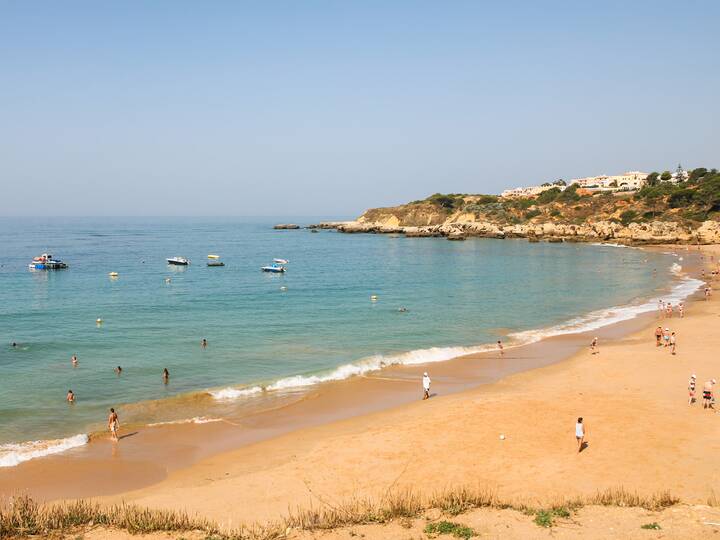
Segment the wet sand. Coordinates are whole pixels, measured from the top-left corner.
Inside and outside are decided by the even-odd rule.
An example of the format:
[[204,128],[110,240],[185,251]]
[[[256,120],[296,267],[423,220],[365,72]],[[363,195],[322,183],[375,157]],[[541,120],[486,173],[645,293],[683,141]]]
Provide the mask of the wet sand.
[[[334,498],[358,493],[374,495],[390,486],[405,485],[438,488],[452,482],[488,483],[515,495],[519,492],[547,493],[552,481],[537,490],[528,489],[543,477],[517,449],[539,452],[555,464],[543,473],[557,469],[558,462],[574,459],[572,429],[577,410],[609,407],[617,414],[612,401],[620,395],[636,405],[619,411],[628,415],[615,424],[621,430],[636,421],[636,413],[655,401],[659,387],[650,379],[662,376],[666,387],[668,373],[646,373],[649,365],[636,365],[639,357],[663,353],[646,351],[655,313],[594,331],[600,337],[601,355],[588,356],[589,333],[555,337],[527,346],[508,350],[502,359],[495,352],[468,356],[437,364],[392,367],[365,377],[320,385],[299,400],[278,408],[216,423],[161,426],[132,431],[117,446],[104,439],[62,454],[0,470],[0,495],[10,495],[23,490],[43,500],[121,494],[122,498],[150,505],[191,508],[221,521],[273,518],[290,507],[322,501],[315,490]],[[713,317],[714,302],[695,302],[688,310],[689,317],[676,324],[681,331],[679,360],[687,361],[686,335],[700,331],[696,342],[703,343],[702,326]],[[684,366],[679,374],[674,372],[670,396],[657,396],[664,403],[678,387],[682,406],[689,367]],[[421,404],[419,377],[426,368],[433,378],[432,399]],[[588,483],[580,482],[576,489],[561,481],[569,491],[592,491],[604,484],[599,477]],[[613,424],[589,420],[590,439]],[[641,459],[642,453],[613,455],[621,462],[629,457]],[[625,364],[634,368],[631,380],[618,368]],[[655,417],[643,422],[647,429],[661,425]],[[508,467],[507,482],[500,479],[503,467]],[[528,440],[524,435],[541,430],[536,438]],[[505,442],[497,438],[501,431],[509,436]],[[234,508],[226,507],[230,492]],[[594,456],[594,444],[586,453]]]

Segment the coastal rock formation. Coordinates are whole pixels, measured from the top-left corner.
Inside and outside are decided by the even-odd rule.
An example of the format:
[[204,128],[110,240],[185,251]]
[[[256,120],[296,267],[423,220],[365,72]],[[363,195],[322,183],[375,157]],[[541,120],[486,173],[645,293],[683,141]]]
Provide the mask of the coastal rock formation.
[[274,226],[274,229],[280,230],[295,229],[300,229],[300,226],[296,224],[278,224]]
[[[643,223],[631,223],[627,225],[606,220],[580,224],[556,223],[548,222],[504,225],[487,221],[480,221],[470,214],[451,216],[440,222],[440,214],[423,213],[399,215],[382,213],[376,209],[367,212],[356,221],[325,225],[324,228],[333,228],[344,233],[401,233],[408,237],[446,237],[451,240],[464,239],[470,236],[486,238],[527,238],[532,241],[611,242],[630,245],[651,244],[696,244],[711,244],[720,242],[720,222],[705,221],[696,229],[671,221],[655,221]],[[419,218],[420,224],[414,218]]]

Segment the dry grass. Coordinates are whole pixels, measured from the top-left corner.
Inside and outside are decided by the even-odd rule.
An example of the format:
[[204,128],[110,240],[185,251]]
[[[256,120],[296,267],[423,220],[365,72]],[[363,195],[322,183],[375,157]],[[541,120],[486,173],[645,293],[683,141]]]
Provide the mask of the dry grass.
[[[197,531],[214,540],[273,540],[285,537],[288,529],[303,530],[327,530],[363,524],[386,523],[396,520],[406,521],[420,516],[428,509],[440,509],[444,514],[455,516],[477,508],[510,508],[534,517],[549,515],[550,519],[539,519],[548,526],[552,526],[554,517],[569,517],[570,513],[585,505],[639,507],[650,510],[661,510],[678,503],[679,499],[666,492],[645,496],[619,488],[599,492],[592,496],[553,501],[546,509],[536,509],[523,503],[503,501],[491,490],[462,487],[454,490],[446,490],[425,499],[410,491],[391,493],[379,500],[356,500],[336,505],[325,503],[322,508],[297,510],[281,521],[232,530],[222,530],[213,522],[179,511],[157,510],[122,504],[109,507],[86,501],[45,505],[39,505],[27,496],[16,497],[7,507],[0,507],[0,538],[44,536],[74,532],[96,526],[125,530],[134,534],[158,532],[186,532]],[[717,505],[718,501],[713,492],[708,504]]]

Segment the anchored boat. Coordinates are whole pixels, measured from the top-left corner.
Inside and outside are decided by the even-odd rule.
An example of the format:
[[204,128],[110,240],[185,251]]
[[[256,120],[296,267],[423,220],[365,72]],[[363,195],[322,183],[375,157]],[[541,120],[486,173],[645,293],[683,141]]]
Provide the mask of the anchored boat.
[[187,266],[190,262],[187,258],[181,257],[171,257],[173,258],[168,258],[166,259],[168,264],[173,265]]
[[266,266],[261,267],[261,270],[265,272],[276,273],[283,273],[287,270],[282,266],[276,263],[273,263],[273,264]]
[[32,262],[28,265],[29,269],[38,270],[47,270],[64,269],[68,267],[68,265],[62,261],[58,259],[54,259],[52,255],[47,253],[45,253],[40,256],[33,258]]

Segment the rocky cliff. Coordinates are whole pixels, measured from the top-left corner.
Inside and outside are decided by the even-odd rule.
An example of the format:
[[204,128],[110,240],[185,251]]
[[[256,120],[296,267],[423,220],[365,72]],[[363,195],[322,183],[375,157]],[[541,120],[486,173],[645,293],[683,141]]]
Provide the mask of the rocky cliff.
[[700,212],[702,200],[693,207],[681,204],[673,205],[669,195],[651,198],[632,194],[624,194],[581,197],[573,194],[556,200],[504,200],[494,196],[436,195],[424,200],[394,207],[369,209],[354,221],[333,224],[332,228],[344,233],[399,233],[411,237],[446,237],[451,240],[461,240],[469,236],[492,238],[526,238],[532,241],[612,242],[625,244],[720,243],[720,223],[715,212]]

